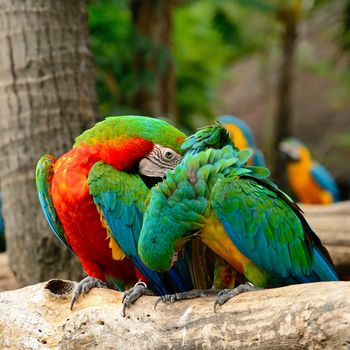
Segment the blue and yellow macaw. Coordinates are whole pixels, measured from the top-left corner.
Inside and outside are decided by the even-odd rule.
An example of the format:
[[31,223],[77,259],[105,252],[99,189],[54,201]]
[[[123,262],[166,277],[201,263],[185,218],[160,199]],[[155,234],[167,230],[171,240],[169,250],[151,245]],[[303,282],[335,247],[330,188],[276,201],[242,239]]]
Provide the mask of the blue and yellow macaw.
[[[207,149],[198,153],[190,152],[186,155],[182,164],[176,167],[174,173],[168,172],[165,180],[152,189],[149,204],[145,214],[138,247],[140,257],[147,266],[156,271],[166,271],[171,267],[184,244],[196,236],[255,286],[259,288],[320,281],[334,281],[339,280],[328,252],[306,221],[297,204],[274,184],[264,179],[269,175],[269,171],[262,167],[250,167],[245,165],[250,156],[249,150],[239,151],[228,145],[220,149]],[[239,287],[228,292],[224,291],[220,293],[216,303],[220,305],[236,294],[251,289],[251,284],[245,288]],[[182,144],[190,150],[194,147],[198,148],[198,138],[192,137]]]
[[310,204],[327,204],[339,201],[339,190],[332,176],[325,167],[313,160],[310,152],[302,142],[296,138],[292,137],[283,140],[280,144],[279,148],[284,158],[288,184],[295,195],[297,200],[303,203]]
[[248,161],[248,165],[265,166],[265,160],[262,152],[256,147],[254,137],[252,132],[248,125],[241,119],[235,116],[231,115],[222,115],[218,117],[218,121],[228,130],[236,147],[238,147],[240,150],[249,149],[252,151],[253,155]]

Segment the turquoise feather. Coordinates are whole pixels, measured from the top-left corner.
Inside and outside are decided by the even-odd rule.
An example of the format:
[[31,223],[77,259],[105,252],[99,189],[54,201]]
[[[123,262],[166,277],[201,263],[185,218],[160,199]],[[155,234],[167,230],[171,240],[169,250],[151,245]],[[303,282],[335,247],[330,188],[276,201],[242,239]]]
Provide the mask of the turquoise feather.
[[53,173],[53,167],[56,160],[53,156],[49,155],[43,155],[39,160],[36,169],[36,184],[38,192],[39,201],[41,205],[42,209],[51,229],[54,233],[57,238],[66,246],[71,249],[69,244],[66,239],[63,227],[60,221],[53,204],[50,192],[50,184],[49,180]]

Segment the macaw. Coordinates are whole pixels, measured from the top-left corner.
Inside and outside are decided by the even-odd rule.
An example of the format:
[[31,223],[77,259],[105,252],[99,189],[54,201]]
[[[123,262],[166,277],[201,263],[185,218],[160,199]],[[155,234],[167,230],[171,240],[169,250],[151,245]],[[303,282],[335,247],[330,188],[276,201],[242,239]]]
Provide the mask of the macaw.
[[[224,290],[218,294],[214,307],[221,305],[233,296],[245,291],[268,287],[320,281],[334,281],[338,280],[330,255],[317,236],[308,224],[296,203],[273,183],[264,179],[270,174],[266,168],[245,166],[251,154],[248,150],[238,152],[232,146],[228,145],[220,149],[210,149],[196,153],[190,152],[176,168],[174,172],[168,172],[165,180],[152,189],[148,207],[146,211],[138,245],[139,254],[143,262],[150,268],[159,272],[168,270],[172,266],[184,244],[196,236],[233,267],[238,273],[243,274],[249,283],[241,285],[231,290]],[[183,298],[180,294],[169,299],[173,301]],[[192,144],[185,141],[186,147]]]
[[328,204],[334,202],[339,201],[339,190],[331,174],[323,166],[312,159],[310,152],[302,142],[296,138],[291,137],[285,139],[280,143],[279,148],[285,160],[285,165],[288,183],[291,189],[295,195],[297,200],[303,203],[310,204]]
[[252,151],[253,155],[248,161],[248,165],[265,166],[265,160],[262,152],[256,147],[254,137],[252,132],[248,125],[241,119],[235,116],[231,115],[222,115],[218,117],[218,121],[228,130],[236,147],[241,150],[248,149]]
[[[175,168],[182,160],[180,147],[185,137],[183,133],[162,120],[137,116],[108,117],[77,137],[72,149],[57,159],[50,155],[45,155],[39,160],[36,171],[36,181],[40,204],[50,227],[60,241],[72,250],[78,257],[88,277],[77,284],[72,297],[71,308],[81,293],[85,293],[94,287],[105,287],[105,281],[111,282],[123,291],[136,283],[137,297],[145,291],[147,286],[155,293],[160,295],[189,290],[193,288],[185,254],[180,255],[173,269],[165,274],[152,271],[141,262],[137,252],[137,243],[142,224],[145,201],[149,193],[149,188],[164,177],[166,170]],[[135,299],[127,291],[124,307],[129,306]]]
[[4,222],[2,214],[2,199],[0,195],[0,252],[2,252],[6,250],[5,232]]

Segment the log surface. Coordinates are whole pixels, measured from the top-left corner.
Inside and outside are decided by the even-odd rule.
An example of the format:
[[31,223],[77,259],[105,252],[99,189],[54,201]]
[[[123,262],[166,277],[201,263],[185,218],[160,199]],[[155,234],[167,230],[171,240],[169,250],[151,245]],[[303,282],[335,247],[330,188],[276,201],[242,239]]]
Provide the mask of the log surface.
[[69,311],[70,292],[73,282],[53,279],[49,284],[43,283],[13,291],[0,293],[0,349],[59,349],[66,350],[102,349],[266,349],[350,349],[350,282],[334,282],[307,284],[247,293],[236,297],[220,307],[217,313],[213,312],[213,298],[204,298],[170,304],[159,304],[155,311],[153,307],[156,297],[143,297],[128,311],[126,318],[121,315],[121,293],[105,289],[94,289],[78,301],[73,311]]

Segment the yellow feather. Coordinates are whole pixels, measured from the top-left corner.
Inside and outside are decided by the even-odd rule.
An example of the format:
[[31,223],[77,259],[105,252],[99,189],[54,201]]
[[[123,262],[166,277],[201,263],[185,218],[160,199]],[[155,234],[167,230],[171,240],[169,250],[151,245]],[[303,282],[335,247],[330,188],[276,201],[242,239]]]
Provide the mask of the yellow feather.
[[217,218],[214,213],[211,213],[207,221],[207,225],[202,229],[200,236],[203,242],[217,254],[229,263],[237,272],[243,273],[245,263],[246,264],[251,263],[251,261],[242,254],[235,246],[226,233],[224,228],[221,224]]
[[125,254],[124,253],[121,249],[117,242],[113,239],[111,230],[110,229],[106,221],[102,212],[98,206],[97,205],[97,209],[100,215],[100,219],[103,227],[105,228],[107,232],[107,236],[106,239],[109,239],[109,247],[111,248],[112,252],[112,258],[115,260],[122,260],[125,258]]

